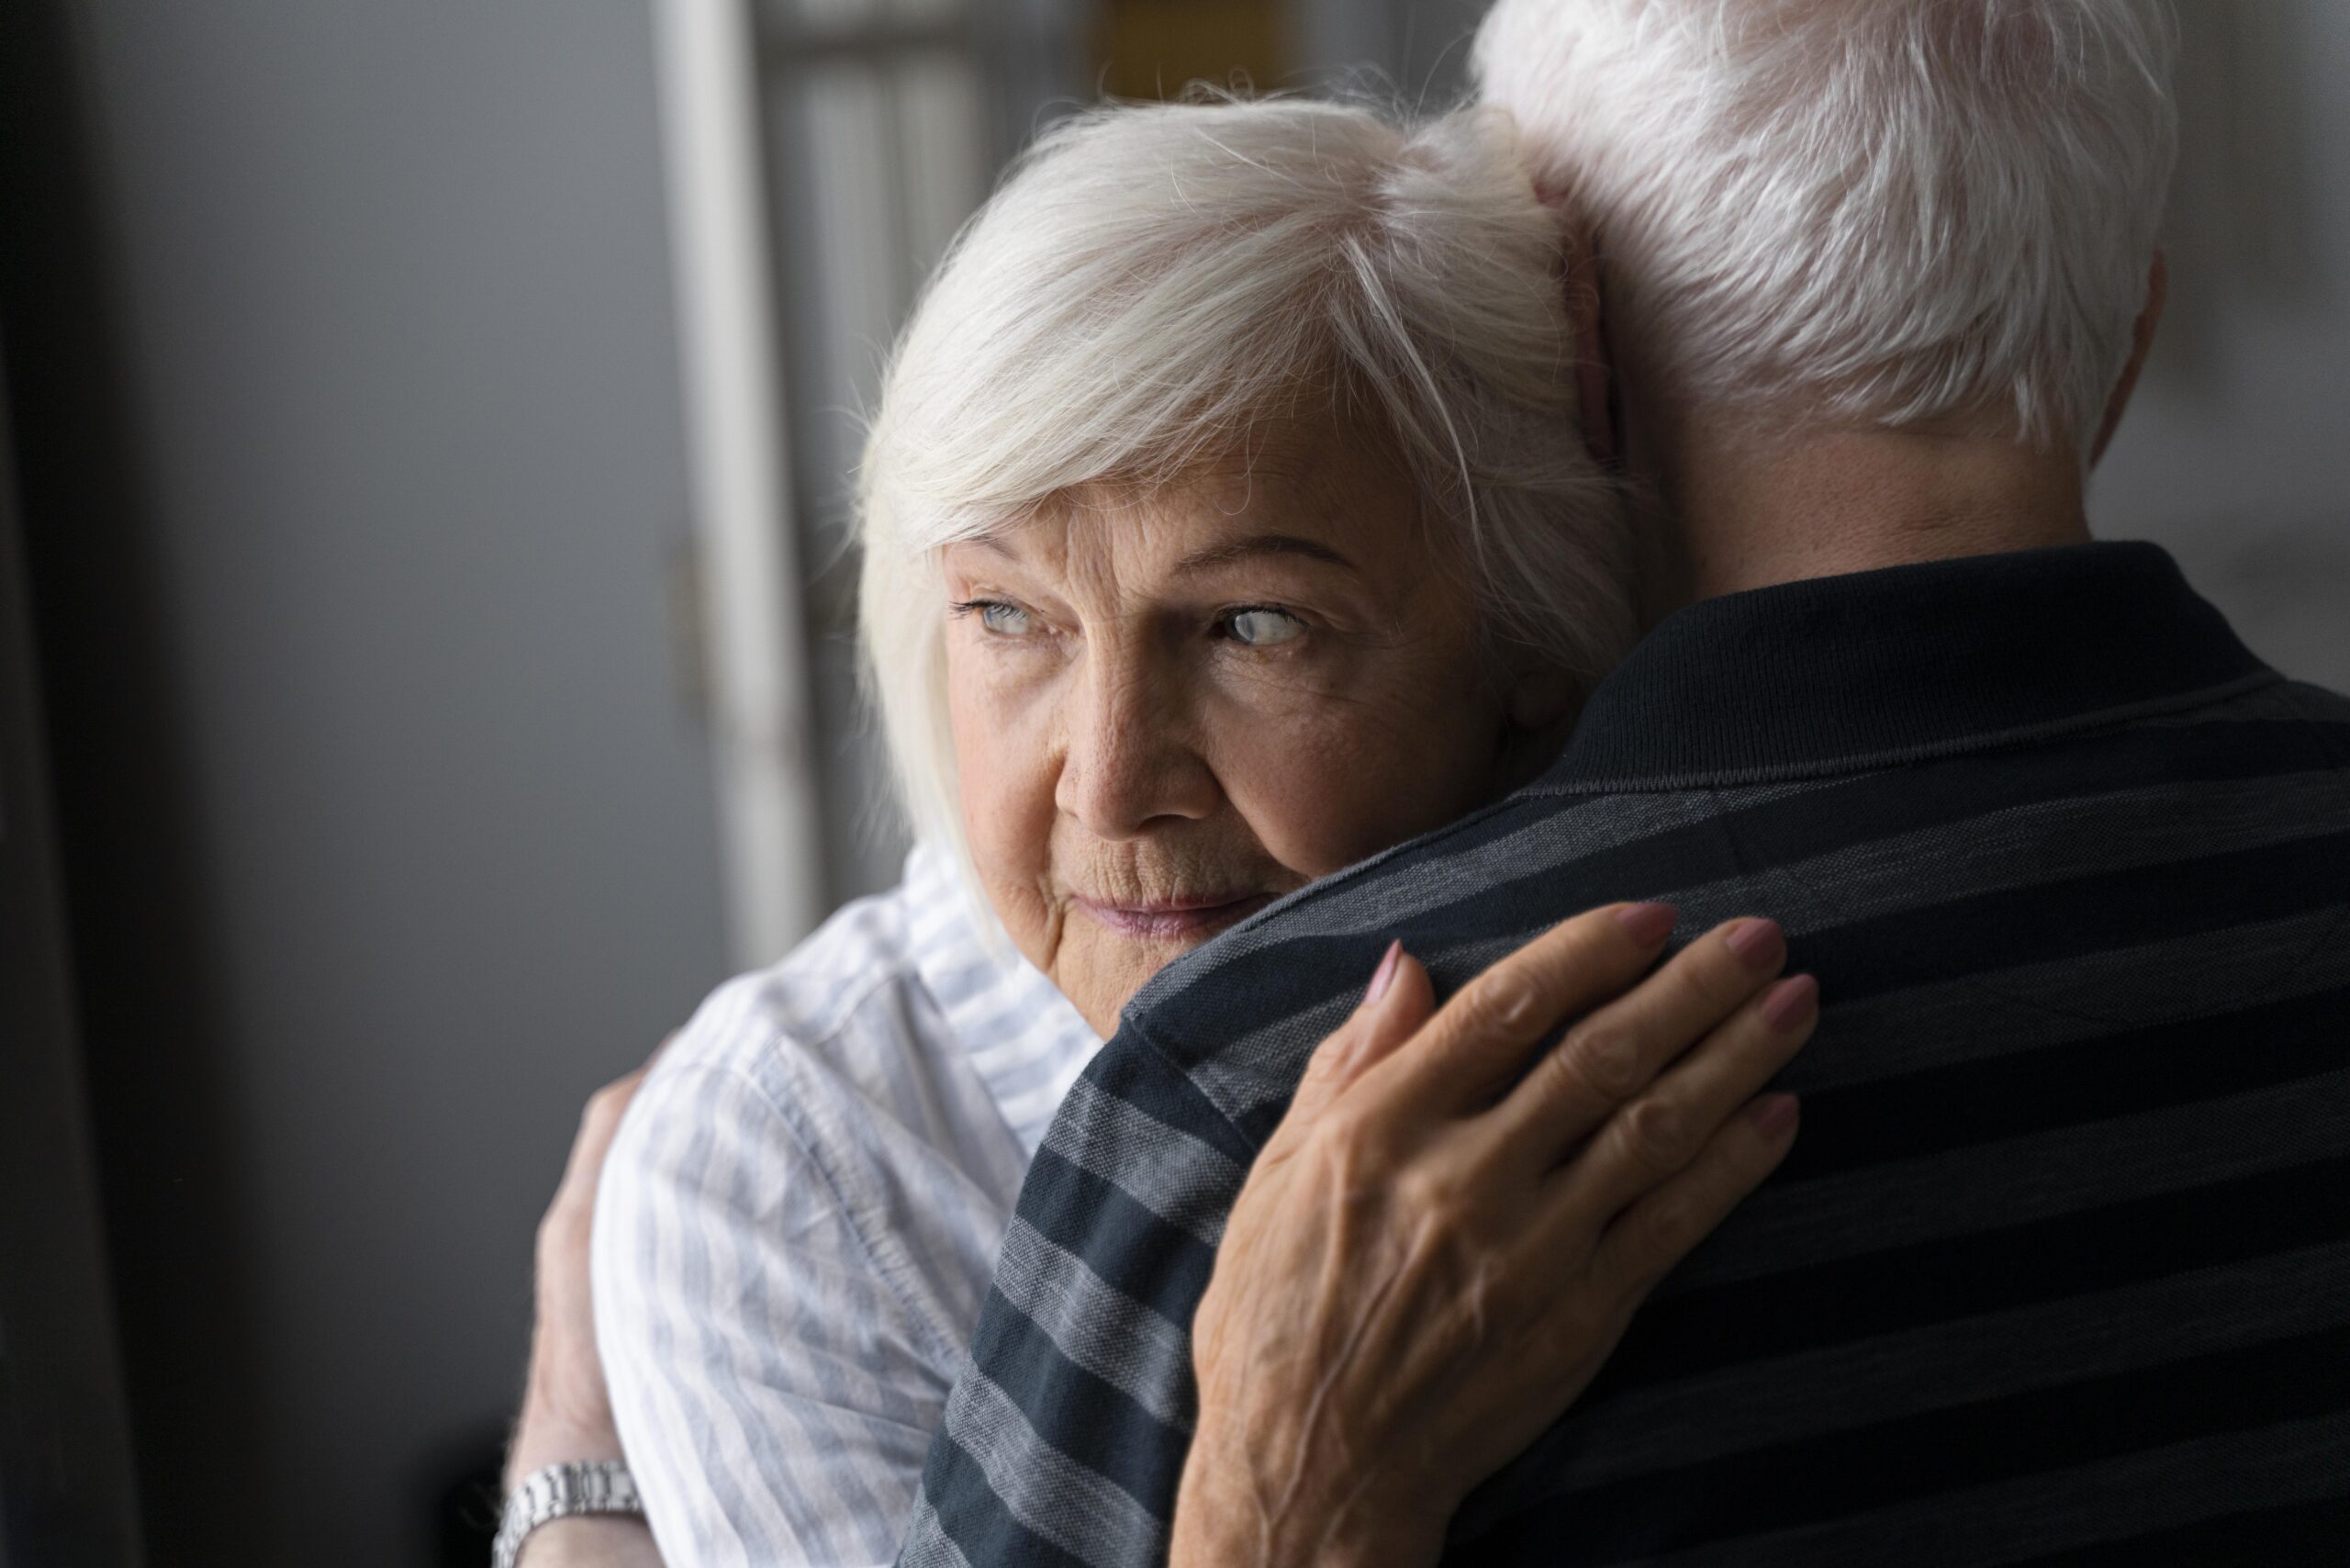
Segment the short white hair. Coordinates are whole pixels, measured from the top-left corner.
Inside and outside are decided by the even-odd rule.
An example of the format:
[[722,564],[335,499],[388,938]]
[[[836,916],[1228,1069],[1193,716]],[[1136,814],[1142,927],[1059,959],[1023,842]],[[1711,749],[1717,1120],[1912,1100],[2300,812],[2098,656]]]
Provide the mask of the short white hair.
[[2161,0],[1498,0],[1477,35],[1473,61],[1483,96],[1517,115],[1538,171],[1596,226],[1615,306],[1691,406],[1902,428],[1953,416],[2012,418],[2019,437],[2054,448],[2090,442],[2132,350],[2177,151],[2174,21]]
[[[959,852],[964,847],[946,692],[942,547],[1022,517],[1081,487],[1149,487],[1228,449],[1253,420],[1314,402],[1370,412],[1395,437],[1440,558],[1473,587],[1495,649],[1527,648],[1589,686],[1618,659],[1635,638],[1628,528],[1615,494],[1581,443],[1559,218],[1538,197],[1506,114],[1472,109],[1406,129],[1365,107],[1299,98],[1104,107],[1059,123],[1024,155],[950,251],[896,347],[875,413],[859,481],[860,635],[870,689],[916,835]],[[1089,514],[1115,527],[1116,509]]]

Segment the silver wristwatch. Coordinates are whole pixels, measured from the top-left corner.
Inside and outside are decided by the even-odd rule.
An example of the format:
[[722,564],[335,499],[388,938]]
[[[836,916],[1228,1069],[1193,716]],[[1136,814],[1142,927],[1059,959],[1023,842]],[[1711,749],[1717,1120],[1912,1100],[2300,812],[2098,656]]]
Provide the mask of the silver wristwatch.
[[623,1462],[607,1461],[553,1464],[532,1474],[507,1495],[493,1548],[493,1568],[513,1568],[525,1538],[539,1526],[562,1518],[581,1515],[627,1515],[642,1517],[643,1509],[633,1478]]

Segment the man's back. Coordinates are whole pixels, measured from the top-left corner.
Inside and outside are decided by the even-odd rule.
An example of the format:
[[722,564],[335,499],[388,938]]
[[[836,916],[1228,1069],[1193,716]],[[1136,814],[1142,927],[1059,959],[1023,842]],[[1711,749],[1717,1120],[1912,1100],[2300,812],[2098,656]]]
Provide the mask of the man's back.
[[1393,935],[1453,985],[1561,917],[1615,899],[1669,899],[1691,928],[1756,912],[1780,920],[1828,1002],[1819,1034],[1785,1082],[1806,1096],[1805,1130],[1787,1165],[1657,1294],[1599,1381],[1537,1447],[1469,1501],[1452,1534],[1458,1561],[1770,1564],[2312,1561],[2350,1542],[2350,703],[2265,671],[2149,548],[2101,546],[1906,569],[1716,600],[1671,622],[1595,701],[1568,757],[1542,786],[1470,822],[1321,885],[1154,981],[1064,1109],[1029,1180],[973,1352],[933,1456],[906,1561],[937,1561],[950,1539],[969,1561],[1148,1562],[1163,1546],[1191,1414],[1186,1331],[1228,1204],[1304,1065]]

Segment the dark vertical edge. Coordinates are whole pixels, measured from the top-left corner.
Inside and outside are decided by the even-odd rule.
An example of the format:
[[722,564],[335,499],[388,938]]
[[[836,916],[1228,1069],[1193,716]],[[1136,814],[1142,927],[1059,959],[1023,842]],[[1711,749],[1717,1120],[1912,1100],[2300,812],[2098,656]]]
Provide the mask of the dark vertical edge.
[[150,507],[142,482],[106,227],[102,151],[78,9],[64,0],[28,0],[0,9],[0,330],[25,572],[66,924],[71,1006],[80,1021],[84,1074],[145,1535],[164,1562],[244,1562],[238,1524],[267,1506],[273,1488],[259,1473],[255,1364],[226,1097],[228,1061],[195,830],[192,766],[173,684]]

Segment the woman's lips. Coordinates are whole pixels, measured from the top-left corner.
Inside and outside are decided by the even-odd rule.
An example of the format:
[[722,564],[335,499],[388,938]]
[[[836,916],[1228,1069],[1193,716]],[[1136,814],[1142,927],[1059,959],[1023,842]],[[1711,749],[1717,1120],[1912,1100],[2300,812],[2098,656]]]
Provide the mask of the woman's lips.
[[1187,899],[1122,905],[1073,895],[1072,902],[1102,926],[1128,939],[1161,942],[1195,942],[1236,924],[1273,902],[1273,894],[1260,894],[1232,898]]

